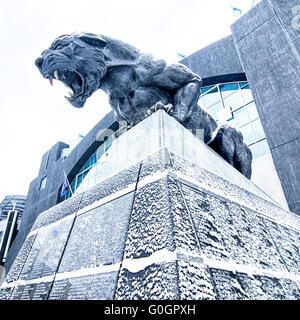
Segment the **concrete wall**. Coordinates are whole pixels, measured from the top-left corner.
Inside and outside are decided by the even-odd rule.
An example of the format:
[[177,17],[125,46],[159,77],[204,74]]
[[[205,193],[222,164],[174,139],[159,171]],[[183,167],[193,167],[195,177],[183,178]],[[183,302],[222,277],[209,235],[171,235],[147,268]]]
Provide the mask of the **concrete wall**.
[[279,0],[264,0],[232,25],[232,33],[242,66],[247,76],[257,107],[260,118],[270,147],[275,166],[281,182],[290,210],[300,214],[300,171],[299,167],[300,157],[300,96],[299,92],[300,86],[300,58],[299,54],[300,42],[300,28],[295,24],[296,14],[295,7],[300,4],[298,0],[283,1]]
[[203,80],[203,85],[208,85],[211,83],[223,82],[226,78],[226,81],[231,81],[246,80],[245,75],[236,50],[232,36],[231,35],[210,45],[181,60],[180,62],[190,68],[192,71],[201,76]]

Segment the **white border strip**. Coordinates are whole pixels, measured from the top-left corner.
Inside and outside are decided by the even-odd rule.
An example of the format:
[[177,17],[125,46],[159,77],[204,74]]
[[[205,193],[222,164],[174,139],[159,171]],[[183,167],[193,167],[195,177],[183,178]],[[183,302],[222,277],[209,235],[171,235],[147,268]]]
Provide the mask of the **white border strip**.
[[19,280],[9,283],[4,282],[1,287],[1,289],[15,287],[17,286],[56,281],[92,275],[102,274],[106,273],[119,271],[121,267],[128,270],[129,272],[136,273],[143,270],[147,267],[153,264],[160,264],[178,261],[183,261],[192,262],[203,266],[204,268],[206,266],[220,270],[224,270],[236,273],[245,273],[251,277],[256,276],[265,276],[280,279],[282,278],[291,280],[295,282],[300,282],[300,275],[282,270],[278,271],[276,270],[259,268],[253,265],[243,264],[238,264],[232,260],[226,261],[211,259],[200,254],[190,253],[179,249],[172,251],[165,248],[152,253],[149,257],[123,259],[125,260],[109,265],[101,265],[97,267],[79,269],[69,272],[58,273],[54,276],[49,276],[28,280]]
[[54,275],[50,275],[52,276],[46,276],[44,277],[27,280],[17,280],[13,282],[9,283],[5,282],[1,285],[0,289],[9,288],[20,286],[24,286],[32,284],[36,284],[46,282],[52,282],[54,279]]
[[58,225],[64,222],[74,218],[76,214],[77,213],[73,213],[69,215],[60,219],[45,226],[42,226],[28,233],[27,237],[26,235],[26,239],[27,239],[32,236],[36,234],[40,231],[44,231],[56,225]]
[[136,183],[132,183],[126,187],[103,198],[98,200],[91,204],[85,207],[78,210],[76,214],[76,216],[78,216],[107,203],[118,198],[127,194],[135,190]]
[[67,279],[93,275],[102,274],[112,272],[118,272],[121,266],[121,262],[119,262],[111,265],[101,265],[97,267],[88,268],[84,268],[77,270],[68,272],[58,273],[55,276],[55,281]]
[[145,176],[144,178],[139,181],[137,185],[137,189],[138,189],[142,188],[148,184],[153,183],[160,180],[165,178],[170,174],[170,170],[168,169],[163,170],[165,171],[161,171],[154,173],[155,174]]

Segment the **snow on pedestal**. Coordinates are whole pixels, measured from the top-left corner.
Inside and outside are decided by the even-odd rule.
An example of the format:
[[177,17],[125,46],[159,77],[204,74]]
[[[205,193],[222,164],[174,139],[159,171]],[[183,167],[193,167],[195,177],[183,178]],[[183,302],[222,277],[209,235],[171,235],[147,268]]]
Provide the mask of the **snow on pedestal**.
[[0,294],[1,299],[189,299],[299,299],[299,241],[300,217],[279,207],[276,202],[231,166],[191,133],[164,112],[160,110],[115,140],[112,146],[98,184],[42,213],[35,222],[1,287]]

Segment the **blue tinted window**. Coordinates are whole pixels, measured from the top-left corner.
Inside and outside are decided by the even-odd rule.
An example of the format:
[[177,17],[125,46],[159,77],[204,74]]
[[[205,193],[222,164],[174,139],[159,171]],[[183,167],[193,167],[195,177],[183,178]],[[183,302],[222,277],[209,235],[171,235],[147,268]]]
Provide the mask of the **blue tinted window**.
[[248,82],[240,82],[239,84],[241,88],[245,88],[249,89],[249,85]]
[[47,181],[47,176],[46,176],[42,178],[40,184],[40,190],[42,190],[46,187]]
[[[213,86],[207,86],[209,87],[205,87],[201,89],[202,93],[203,94],[213,88]],[[215,89],[210,92],[216,92],[217,90],[217,88],[215,88]]]
[[258,119],[254,121],[253,120],[252,125],[256,140],[259,140],[265,137],[264,131],[261,123],[260,119]]
[[238,91],[227,91],[227,96],[224,96],[224,92],[222,92],[223,102],[225,107],[230,107],[232,111],[234,111],[238,109],[244,105],[244,101],[241,94],[240,90],[236,90]]
[[82,174],[81,174],[77,176],[77,186],[76,187],[82,182],[83,176]]
[[254,100],[251,92],[248,85],[247,87],[246,85],[246,87],[242,89],[242,92],[245,103],[246,104]]
[[253,144],[249,146],[249,148],[252,154],[253,158],[254,159],[259,157],[260,155],[258,149],[257,144]]
[[91,160],[87,161],[85,165],[84,165],[80,171],[84,171],[86,169],[90,166],[90,161]]
[[245,108],[242,108],[234,112],[233,113],[233,118],[230,123],[236,125],[234,126],[240,127],[248,123],[249,122],[249,118],[247,112]]
[[203,97],[206,108],[208,109],[212,106],[220,102],[220,96],[218,92],[213,92],[215,93],[209,93],[204,96]]
[[91,165],[92,165],[96,163],[96,154],[94,154],[91,158]]
[[256,119],[259,118],[259,117],[256,106],[254,102],[250,103],[248,106],[247,104],[247,108],[249,116],[249,117],[251,121]]
[[82,175],[82,179],[84,179],[84,177],[88,174],[89,170],[86,170]]
[[245,143],[248,144],[249,144],[254,141],[254,138],[252,128],[250,124],[248,124],[239,129],[242,133],[244,140]]
[[223,106],[221,102],[220,102],[216,104],[211,107],[207,110],[210,115],[216,120],[218,119],[218,115],[217,117],[218,112],[222,110],[223,108]]
[[261,155],[264,155],[270,152],[269,146],[267,140],[265,139],[257,143]]
[[239,89],[238,83],[229,83],[227,84],[220,85],[220,89],[223,94],[224,91],[224,96],[226,96],[226,92],[228,92],[228,90],[230,95],[231,91],[235,91]]

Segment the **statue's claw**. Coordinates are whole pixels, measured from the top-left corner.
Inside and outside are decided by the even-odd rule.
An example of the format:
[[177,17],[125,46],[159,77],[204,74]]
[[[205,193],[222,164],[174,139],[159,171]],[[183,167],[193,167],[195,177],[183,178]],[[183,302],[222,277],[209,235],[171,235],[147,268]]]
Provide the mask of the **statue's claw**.
[[173,106],[173,105],[169,103],[170,104],[164,105],[164,108],[167,113],[168,113],[172,110]]
[[170,112],[173,107],[173,105],[169,103],[169,104],[166,105],[164,104],[160,101],[158,102],[147,110],[146,112],[148,116],[160,109],[162,109],[166,111],[168,113]]

